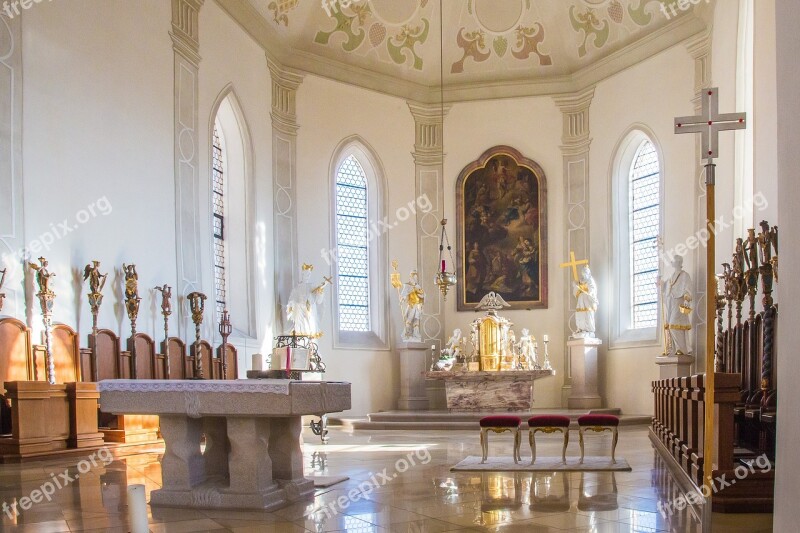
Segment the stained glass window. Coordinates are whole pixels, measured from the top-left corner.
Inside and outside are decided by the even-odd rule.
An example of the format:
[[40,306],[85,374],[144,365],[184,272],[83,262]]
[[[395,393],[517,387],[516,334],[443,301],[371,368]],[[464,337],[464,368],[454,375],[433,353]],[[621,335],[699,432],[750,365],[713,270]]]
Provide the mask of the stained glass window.
[[631,291],[632,301],[632,320],[634,329],[656,327],[658,320],[658,293],[656,284],[658,275],[659,261],[657,242],[660,224],[660,174],[658,156],[654,146],[649,140],[644,140],[638,149],[631,168],[629,184],[630,214],[630,248],[632,283]]
[[227,289],[225,263],[225,180],[224,149],[219,125],[215,123],[213,132],[212,155],[212,191],[213,213],[214,259],[215,303],[218,317],[222,316],[222,311],[226,305]]
[[355,157],[351,155],[342,162],[337,172],[336,189],[336,229],[339,330],[349,332],[367,332],[371,330],[370,299],[367,177],[361,165]]

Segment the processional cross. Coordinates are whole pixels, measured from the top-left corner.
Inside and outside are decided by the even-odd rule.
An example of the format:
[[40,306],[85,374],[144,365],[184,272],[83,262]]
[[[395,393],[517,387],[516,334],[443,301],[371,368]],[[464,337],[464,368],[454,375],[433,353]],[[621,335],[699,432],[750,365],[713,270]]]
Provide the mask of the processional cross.
[[570,251],[570,261],[560,264],[560,268],[566,268],[571,267],[573,275],[574,281],[578,282],[579,280],[577,268],[580,265],[589,264],[589,260],[576,260],[574,251]]
[[718,140],[720,131],[746,129],[746,113],[719,114],[718,106],[718,88],[711,88],[702,90],[701,99],[701,115],[692,117],[679,117],[675,119],[675,133],[701,133],[701,155],[706,160],[706,208],[709,239],[706,246],[707,256],[706,272],[707,276],[706,295],[706,372],[704,447],[704,484],[711,490],[714,455],[714,387],[715,359],[714,355],[715,337],[714,324],[716,312],[716,301],[711,296],[715,286],[716,275],[715,262],[715,167],[714,160],[718,155]]

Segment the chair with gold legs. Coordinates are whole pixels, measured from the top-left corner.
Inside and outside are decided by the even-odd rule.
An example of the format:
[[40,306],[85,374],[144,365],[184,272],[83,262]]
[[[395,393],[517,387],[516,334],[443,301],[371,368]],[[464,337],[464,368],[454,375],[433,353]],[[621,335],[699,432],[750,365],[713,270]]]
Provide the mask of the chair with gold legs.
[[616,464],[615,454],[615,450],[618,440],[618,435],[619,417],[613,415],[599,414],[584,415],[578,418],[579,432],[579,439],[581,451],[580,465],[584,463],[584,433],[586,430],[601,433],[607,431],[612,432],[612,442],[611,459],[613,464]]
[[486,463],[488,456],[488,434],[490,431],[496,433],[510,432],[513,436],[513,457],[515,465],[521,460],[520,453],[520,438],[519,427],[522,421],[520,417],[509,415],[494,415],[482,418],[480,421],[481,434],[480,435],[482,451],[482,459],[481,464]]
[[529,440],[532,456],[531,464],[535,464],[536,455],[535,432],[541,432],[548,434],[553,433],[557,431],[563,433],[562,463],[566,464],[566,452],[569,440],[569,434],[570,418],[566,416],[556,415],[540,415],[532,417],[528,420],[529,429]]

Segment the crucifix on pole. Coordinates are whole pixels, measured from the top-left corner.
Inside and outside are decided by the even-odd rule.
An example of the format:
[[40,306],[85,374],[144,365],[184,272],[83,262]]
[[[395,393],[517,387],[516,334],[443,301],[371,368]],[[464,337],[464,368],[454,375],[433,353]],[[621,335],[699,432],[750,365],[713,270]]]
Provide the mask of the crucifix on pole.
[[710,236],[706,247],[707,254],[706,277],[706,360],[704,436],[703,465],[704,484],[709,488],[708,493],[710,499],[714,456],[714,391],[715,359],[714,355],[715,337],[714,325],[716,313],[716,301],[712,296],[715,291],[716,276],[715,271],[715,165],[714,160],[718,155],[718,140],[720,131],[744,129],[746,125],[746,114],[742,113],[719,114],[718,88],[702,89],[701,98],[701,115],[692,117],[679,117],[675,119],[675,133],[701,133],[701,152],[707,161],[705,167],[707,228]]

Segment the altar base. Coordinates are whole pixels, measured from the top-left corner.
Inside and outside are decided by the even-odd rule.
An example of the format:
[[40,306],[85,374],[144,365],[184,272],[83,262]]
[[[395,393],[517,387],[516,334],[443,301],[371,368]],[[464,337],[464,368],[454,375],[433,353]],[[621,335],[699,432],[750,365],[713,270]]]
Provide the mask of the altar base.
[[[242,380],[234,381],[108,380],[99,384],[102,405],[106,411],[116,414],[159,415],[166,449],[162,463],[162,488],[151,493],[151,506],[186,507],[204,509],[247,509],[272,510],[292,502],[313,497],[315,484],[304,476],[301,442],[302,416],[342,411],[351,408],[350,383],[332,382],[306,382],[283,380]],[[201,452],[201,440],[205,436],[206,449]]]
[[447,372],[437,371],[425,373],[428,379],[445,381],[448,410],[455,412],[464,411],[501,411],[516,412],[530,410],[533,402],[533,385],[535,380],[554,375],[553,370],[538,370],[534,371],[451,371]]
[[569,409],[587,409],[600,408],[603,402],[598,393],[598,348],[603,342],[598,338],[578,338],[568,340],[567,344],[570,356],[571,372],[571,389],[567,404]]

